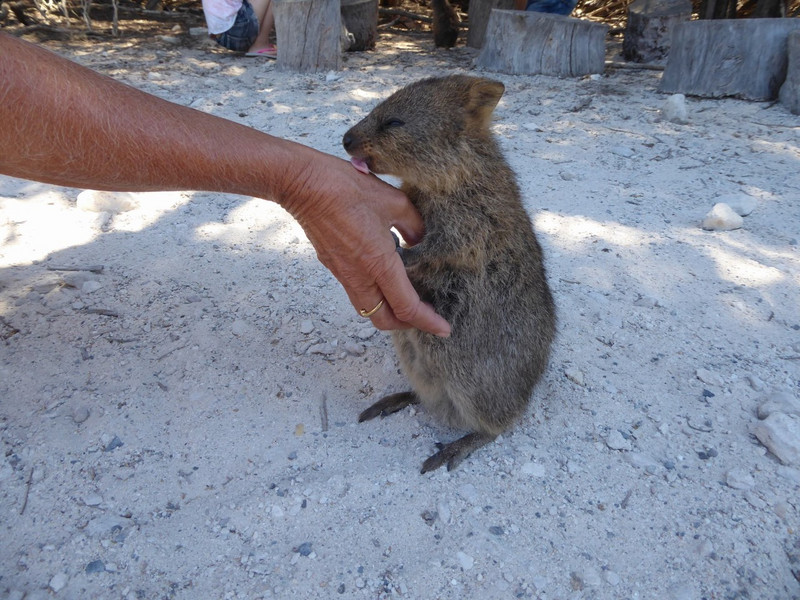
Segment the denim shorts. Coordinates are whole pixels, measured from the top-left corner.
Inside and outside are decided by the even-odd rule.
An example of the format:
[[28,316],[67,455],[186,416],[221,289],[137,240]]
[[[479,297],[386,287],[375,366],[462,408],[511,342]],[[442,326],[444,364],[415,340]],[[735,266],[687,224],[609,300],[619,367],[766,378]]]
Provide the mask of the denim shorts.
[[230,29],[216,36],[216,42],[222,46],[232,51],[245,52],[251,47],[259,32],[259,23],[252,7],[248,0],[243,0],[242,5],[238,12],[234,23]]

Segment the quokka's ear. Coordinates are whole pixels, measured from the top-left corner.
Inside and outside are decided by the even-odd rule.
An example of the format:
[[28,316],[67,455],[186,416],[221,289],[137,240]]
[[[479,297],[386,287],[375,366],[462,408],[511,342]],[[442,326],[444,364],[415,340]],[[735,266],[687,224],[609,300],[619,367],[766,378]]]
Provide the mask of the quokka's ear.
[[476,125],[480,127],[488,127],[490,123],[492,113],[504,92],[504,85],[500,82],[484,78],[475,78],[470,83],[466,108],[469,119]]

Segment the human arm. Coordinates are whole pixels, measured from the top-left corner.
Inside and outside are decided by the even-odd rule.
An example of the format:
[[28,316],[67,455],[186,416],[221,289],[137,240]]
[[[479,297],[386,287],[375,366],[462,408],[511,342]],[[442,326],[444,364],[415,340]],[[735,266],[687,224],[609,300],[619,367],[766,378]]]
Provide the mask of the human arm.
[[372,317],[373,324],[384,330],[411,326],[440,335],[449,333],[449,325],[418,298],[403,269],[388,228],[394,226],[410,244],[420,240],[423,229],[421,218],[401,192],[373,177],[356,172],[346,161],[199,111],[173,104],[115,81],[37,47],[0,32],[0,173],[62,186],[121,191],[204,190],[264,198],[276,201],[299,221],[321,260],[342,284],[355,308],[372,308],[383,297],[387,305]]

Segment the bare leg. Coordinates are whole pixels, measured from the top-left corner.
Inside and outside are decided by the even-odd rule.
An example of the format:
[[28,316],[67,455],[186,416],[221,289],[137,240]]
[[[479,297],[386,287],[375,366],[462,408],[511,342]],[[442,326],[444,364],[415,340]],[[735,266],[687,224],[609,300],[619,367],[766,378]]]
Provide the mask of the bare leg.
[[409,391],[389,395],[384,397],[361,413],[359,417],[359,422],[363,422],[374,418],[378,416],[384,417],[399,411],[411,404],[418,404],[419,400],[414,392]]
[[249,0],[252,6],[259,23],[259,32],[257,37],[248,51],[253,52],[266,48],[269,44],[269,39],[274,27],[274,14],[271,0]]
[[473,432],[447,445],[439,445],[439,452],[428,458],[423,464],[421,474],[437,469],[444,464],[447,463],[447,470],[450,471],[454,469],[475,450],[493,441],[497,437],[491,435],[477,432]]

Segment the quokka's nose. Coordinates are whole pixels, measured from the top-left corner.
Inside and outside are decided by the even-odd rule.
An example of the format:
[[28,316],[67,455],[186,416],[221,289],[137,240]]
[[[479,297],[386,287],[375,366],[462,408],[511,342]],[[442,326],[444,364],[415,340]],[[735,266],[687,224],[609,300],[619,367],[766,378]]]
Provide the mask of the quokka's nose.
[[354,139],[351,133],[347,132],[344,136],[342,142],[343,146],[345,150],[349,150],[352,146],[354,142]]

